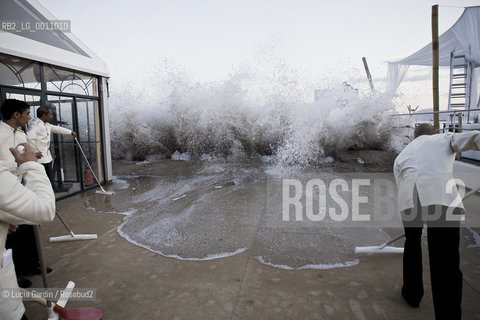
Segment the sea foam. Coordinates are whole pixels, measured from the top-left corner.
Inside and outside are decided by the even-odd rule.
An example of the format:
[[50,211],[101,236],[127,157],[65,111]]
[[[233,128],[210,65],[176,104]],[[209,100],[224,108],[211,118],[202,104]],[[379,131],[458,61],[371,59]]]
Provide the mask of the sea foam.
[[111,122],[112,154],[114,158],[136,160],[170,158],[184,160],[217,157],[233,160],[241,160],[271,156],[275,162],[284,165],[306,165],[320,163],[337,151],[349,149],[371,149],[390,150],[398,147],[397,134],[393,128],[403,126],[397,122],[405,122],[405,118],[391,117],[395,107],[391,97],[378,92],[356,89],[346,81],[337,83],[301,80],[296,73],[281,66],[258,70],[254,68],[238,71],[224,81],[200,83],[190,80],[186,74],[178,70],[158,72],[154,93],[117,93],[111,102]]

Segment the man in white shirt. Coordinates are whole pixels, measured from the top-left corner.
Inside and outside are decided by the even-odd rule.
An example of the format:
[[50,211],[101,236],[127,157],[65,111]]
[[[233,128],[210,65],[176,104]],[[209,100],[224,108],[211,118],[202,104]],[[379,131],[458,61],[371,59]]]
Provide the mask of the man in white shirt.
[[51,108],[41,106],[37,110],[37,117],[30,128],[27,133],[28,144],[31,145],[36,152],[39,163],[43,165],[48,176],[52,184],[52,188],[54,185],[54,175],[52,165],[53,159],[50,150],[50,137],[52,132],[58,134],[71,135],[75,138],[77,135],[75,131],[58,126],[49,124],[53,117]]
[[473,149],[480,150],[480,131],[457,133],[434,134],[434,127],[428,124],[420,124],[415,128],[414,139],[397,157],[394,164],[394,173],[398,188],[398,196],[399,210],[402,214],[406,237],[403,261],[403,280],[402,295],[410,306],[418,307],[423,295],[421,237],[424,220],[427,224],[427,229],[431,280],[435,319],[446,319],[450,320],[461,319],[462,282],[463,277],[459,265],[459,241],[460,237],[459,224],[463,217],[464,209],[457,187],[453,178],[453,168],[456,152],[461,152]]
[[[15,267],[10,255],[5,248],[5,241],[11,225],[24,224],[40,224],[52,221],[55,215],[55,197],[49,181],[41,165],[36,162],[35,152],[27,144],[23,144],[26,151],[22,154],[14,148],[10,148],[11,155],[17,163],[9,161],[0,161],[0,179],[2,183],[0,190],[0,249],[4,257],[0,261],[0,284],[2,292],[11,292],[18,289]],[[0,295],[0,320],[20,320],[25,310],[21,299],[15,299]],[[20,182],[24,180],[25,186]]]

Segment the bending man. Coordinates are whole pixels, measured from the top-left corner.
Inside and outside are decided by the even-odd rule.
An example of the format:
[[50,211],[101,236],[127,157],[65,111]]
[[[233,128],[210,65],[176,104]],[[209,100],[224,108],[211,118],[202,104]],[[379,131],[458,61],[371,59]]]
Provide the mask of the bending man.
[[462,284],[463,278],[459,265],[459,246],[460,234],[459,225],[464,216],[464,208],[453,177],[453,167],[456,153],[473,149],[478,150],[480,146],[480,131],[457,133],[434,134],[433,126],[423,123],[416,127],[414,133],[414,139],[397,157],[394,164],[394,173],[398,188],[398,202],[405,230],[406,239],[403,260],[403,280],[402,295],[411,307],[418,307],[423,296],[421,237],[424,222],[427,222],[428,245],[432,291],[435,315],[435,319],[460,320],[461,316]]

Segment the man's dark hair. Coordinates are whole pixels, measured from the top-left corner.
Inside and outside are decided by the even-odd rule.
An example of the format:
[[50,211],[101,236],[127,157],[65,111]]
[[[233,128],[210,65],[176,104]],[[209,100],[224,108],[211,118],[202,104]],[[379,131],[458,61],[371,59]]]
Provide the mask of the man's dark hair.
[[44,106],[40,106],[37,110],[36,112],[37,118],[41,118],[42,116],[47,114],[53,111],[49,108]]
[[24,101],[13,99],[5,99],[1,107],[1,113],[4,120],[10,120],[15,112],[23,113],[25,110],[30,109],[30,107],[28,103]]
[[421,136],[422,135],[431,135],[435,134],[435,127],[432,125],[428,123],[420,123],[416,125],[414,131],[414,136],[417,137]]

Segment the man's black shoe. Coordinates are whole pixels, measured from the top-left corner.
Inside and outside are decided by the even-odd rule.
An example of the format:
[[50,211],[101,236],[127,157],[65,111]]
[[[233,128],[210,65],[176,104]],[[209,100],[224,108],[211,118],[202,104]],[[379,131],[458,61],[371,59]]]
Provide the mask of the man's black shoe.
[[[39,275],[41,274],[41,270],[40,266],[38,266],[32,270],[26,271],[19,271],[18,274],[24,276],[35,275]],[[53,270],[52,268],[48,267],[46,267],[46,269],[47,273],[51,273]]]
[[17,276],[17,282],[19,287],[22,288],[28,288],[32,286],[32,282],[29,280],[19,276]]
[[401,293],[403,297],[410,307],[414,308],[418,308],[419,306],[420,301],[415,300],[407,295],[404,287],[402,287],[402,289]]
[[[34,275],[40,275],[41,273],[41,269],[39,265],[32,273]],[[48,267],[46,267],[46,273],[50,273],[54,270],[52,268]]]

